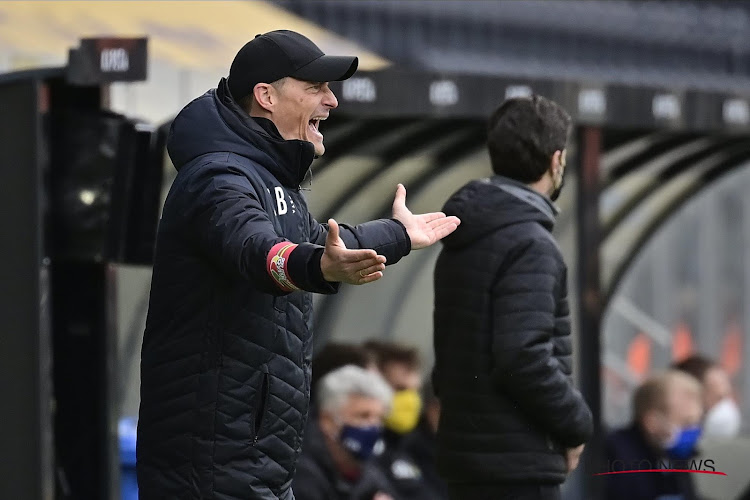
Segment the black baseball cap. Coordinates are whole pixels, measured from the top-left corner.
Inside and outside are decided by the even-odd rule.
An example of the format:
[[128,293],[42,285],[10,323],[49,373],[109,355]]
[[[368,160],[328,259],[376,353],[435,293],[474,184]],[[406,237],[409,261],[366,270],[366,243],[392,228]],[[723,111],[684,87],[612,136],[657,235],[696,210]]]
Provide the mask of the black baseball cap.
[[287,30],[278,30],[258,35],[239,50],[231,66],[228,81],[229,89],[234,99],[238,100],[252,93],[254,86],[259,83],[270,83],[285,77],[292,77],[300,80],[319,82],[338,81],[347,79],[355,73],[358,65],[358,58],[353,56],[336,56],[326,55],[308,38],[298,33]]

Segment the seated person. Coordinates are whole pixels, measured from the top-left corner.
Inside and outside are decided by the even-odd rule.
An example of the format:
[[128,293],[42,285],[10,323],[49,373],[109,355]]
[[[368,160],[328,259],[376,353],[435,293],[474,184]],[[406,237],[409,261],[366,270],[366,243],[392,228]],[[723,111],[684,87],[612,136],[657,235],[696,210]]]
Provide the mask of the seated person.
[[315,391],[319,380],[329,373],[341,367],[348,365],[353,365],[373,371],[377,371],[373,356],[370,352],[361,345],[348,343],[328,342],[321,350],[316,353],[312,360],[311,395],[312,410],[314,410],[315,404]]
[[672,367],[684,371],[699,380],[703,387],[705,415],[703,426],[703,437],[733,438],[739,434],[742,421],[740,410],[733,396],[733,392],[729,374],[721,365],[703,356],[695,355],[687,358]]
[[[443,482],[437,473],[435,463],[435,434],[437,430],[437,418],[439,414],[439,403],[436,398],[430,397],[427,405],[422,413],[423,400],[420,394],[423,381],[418,351],[414,348],[387,341],[370,340],[363,346],[372,353],[379,370],[394,392],[394,396],[392,408],[385,421],[385,451],[375,459],[374,464],[387,476],[399,499],[418,500],[440,500],[448,498]],[[426,420],[431,418],[434,428]]]
[[[695,446],[700,436],[700,424],[703,412],[701,385],[695,378],[681,371],[671,370],[648,379],[636,390],[633,401],[633,423],[627,428],[613,432],[606,440],[607,463],[611,471],[661,469],[688,469],[691,458],[695,456]],[[611,500],[697,500],[697,496],[691,474],[676,472],[645,472],[639,473],[614,474],[602,476],[606,482],[606,499]]]
[[365,463],[369,460],[382,436],[382,425],[391,403],[392,391],[379,374],[349,364],[329,373],[320,380],[317,387],[318,415],[309,419],[302,452],[292,486],[296,500],[393,500],[393,494],[387,479],[375,468],[365,468]]
[[422,377],[418,352],[415,348],[401,345],[393,342],[374,340],[369,340],[363,346],[372,356],[378,370],[394,392],[394,398],[391,410],[385,421],[385,429],[386,445],[397,444],[403,436],[414,430],[419,420],[422,402],[420,395],[422,384]]

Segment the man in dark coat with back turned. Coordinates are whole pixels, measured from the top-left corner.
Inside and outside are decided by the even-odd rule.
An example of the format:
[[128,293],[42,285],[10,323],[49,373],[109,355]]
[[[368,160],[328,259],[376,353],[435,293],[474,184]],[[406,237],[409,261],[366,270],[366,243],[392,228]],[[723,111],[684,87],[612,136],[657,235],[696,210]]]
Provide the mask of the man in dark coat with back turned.
[[338,103],[327,82],[349,78],[357,68],[357,58],[325,56],[308,38],[290,31],[276,31],[257,36],[237,53],[227,80],[186,106],[173,122],[168,143],[169,153],[178,172],[166,201],[158,235],[148,317],[141,355],[141,402],[138,433],[137,468],[141,499],[294,499],[290,487],[301,445],[308,412],[312,353],[312,292],[335,294],[341,282],[361,285],[381,278],[385,263],[393,264],[410,251],[430,245],[455,229],[459,220],[440,213],[415,215],[406,208],[404,186],[398,186],[391,219],[374,221],[352,227],[317,223],[308,212],[300,187],[314,157],[324,153],[323,138],[317,127]]
[[442,410],[438,432],[437,464],[453,500],[560,499],[560,484],[577,464],[584,443],[593,432],[591,411],[571,381],[572,361],[566,266],[552,233],[557,210],[553,203],[562,188],[566,144],[570,129],[570,117],[557,104],[539,96],[507,100],[489,118],[488,145],[494,176],[466,184],[445,204],[444,212],[461,217],[461,227],[446,239],[435,269],[434,343],[436,363],[433,379]]

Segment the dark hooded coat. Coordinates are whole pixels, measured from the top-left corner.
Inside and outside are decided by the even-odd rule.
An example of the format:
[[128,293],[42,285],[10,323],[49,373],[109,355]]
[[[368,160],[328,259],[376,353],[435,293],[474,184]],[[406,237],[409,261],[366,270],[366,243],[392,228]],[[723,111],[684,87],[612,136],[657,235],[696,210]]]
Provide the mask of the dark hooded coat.
[[[159,226],[148,315],[141,356],[141,400],[137,448],[137,470],[141,499],[291,499],[290,487],[301,445],[308,411],[312,352],[312,292],[335,293],[339,284],[325,281],[319,266],[328,229],[311,217],[299,187],[314,157],[312,143],[282,138],[271,121],[248,117],[232,100],[223,79],[219,86],[188,104],[173,122],[167,148],[178,173],[167,198]],[[341,237],[348,248],[373,248],[392,264],[409,252],[410,242],[403,226],[395,220],[378,220],[352,227],[342,225]],[[300,245],[288,256],[289,277],[301,290],[289,293],[282,290],[267,272],[266,258],[272,246],[286,240]]]
[[561,483],[566,477],[565,449],[585,443],[592,434],[592,414],[571,380],[572,358],[570,319],[567,297],[567,268],[552,234],[557,210],[550,200],[520,183],[498,176],[468,183],[445,204],[444,211],[461,219],[461,226],[446,239],[435,268],[434,346],[436,359],[433,381],[442,405],[437,443],[437,463],[440,474],[449,483],[495,484],[500,483]]

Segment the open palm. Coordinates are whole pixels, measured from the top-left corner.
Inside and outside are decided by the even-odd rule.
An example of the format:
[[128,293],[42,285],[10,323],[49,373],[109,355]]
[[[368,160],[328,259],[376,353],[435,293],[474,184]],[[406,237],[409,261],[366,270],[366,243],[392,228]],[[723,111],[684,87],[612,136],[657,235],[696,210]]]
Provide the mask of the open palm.
[[397,219],[404,225],[411,240],[412,249],[416,250],[428,247],[453,232],[459,226],[460,220],[454,216],[447,217],[443,212],[437,212],[422,214],[413,214],[406,206],[406,189],[402,184],[398,184],[393,206],[393,218]]

